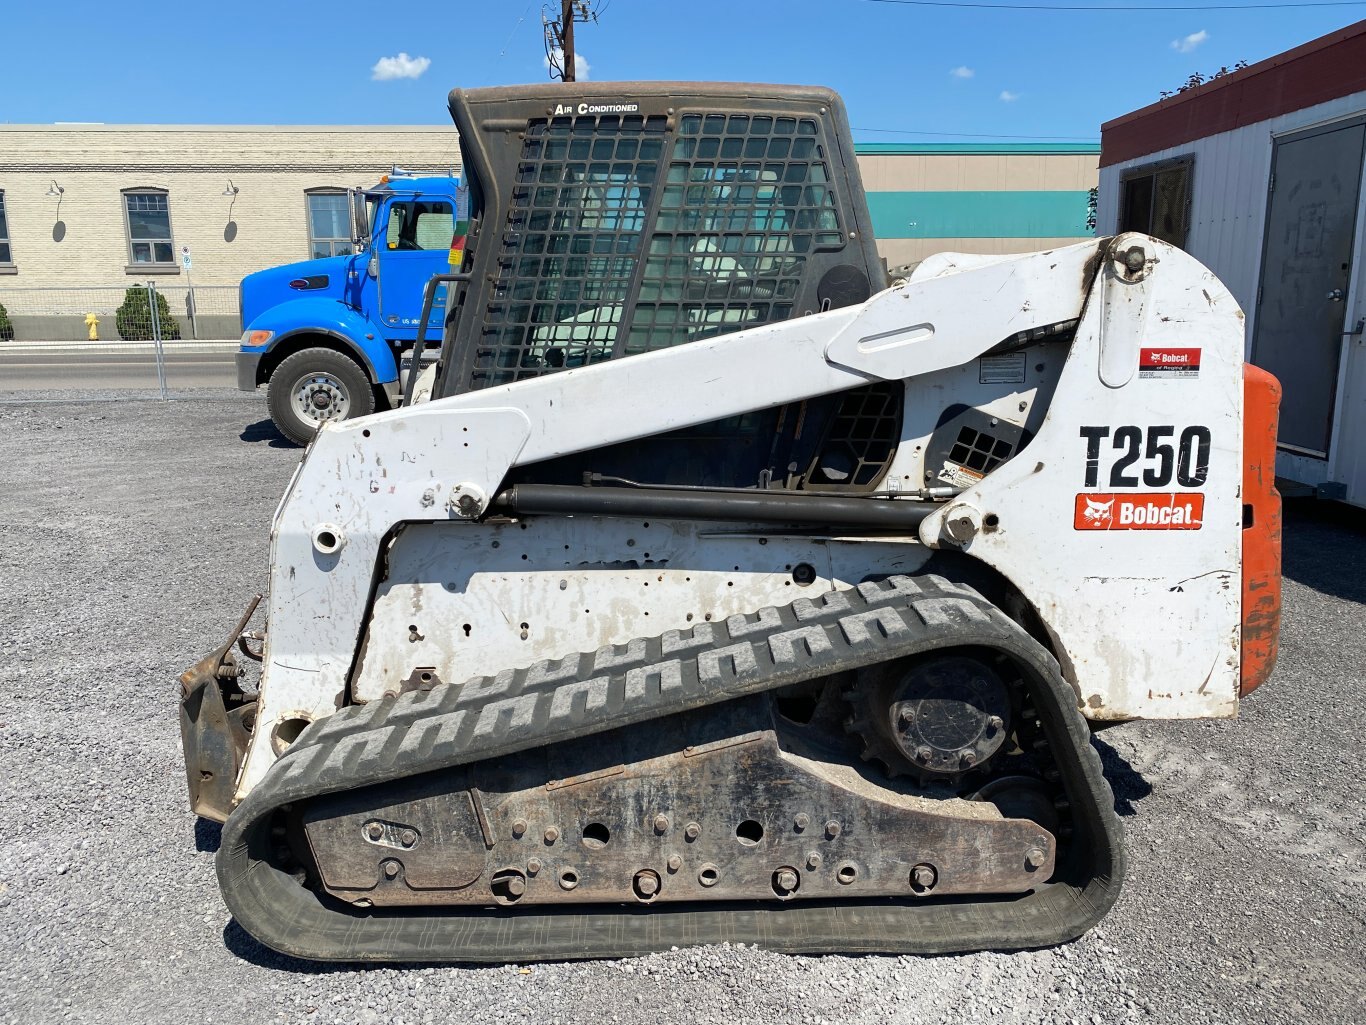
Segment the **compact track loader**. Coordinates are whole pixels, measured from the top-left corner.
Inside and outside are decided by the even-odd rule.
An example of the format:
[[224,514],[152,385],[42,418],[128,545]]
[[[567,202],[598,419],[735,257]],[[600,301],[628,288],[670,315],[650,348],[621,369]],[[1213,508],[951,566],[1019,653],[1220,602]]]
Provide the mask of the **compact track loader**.
[[[1279,499],[1272,482],[1278,385],[1243,361],[1243,315],[1220,281],[1177,248],[1134,234],[1019,256],[937,255],[890,283],[877,254],[842,101],[828,89],[752,85],[582,83],[452,92],[470,195],[458,221],[440,362],[413,382],[408,406],[319,429],[275,514],[267,629],[247,632],[255,603],[225,643],[182,676],[182,728],[192,808],[225,824],[217,864],[225,901],[244,929],[281,952],[324,960],[518,960],[612,956],[727,939],[791,951],[924,952],[1047,945],[1080,935],[1111,907],[1124,873],[1120,831],[1089,729],[1130,719],[1231,716],[1274,666],[1279,615]],[[234,647],[263,662],[259,690],[244,691]]]

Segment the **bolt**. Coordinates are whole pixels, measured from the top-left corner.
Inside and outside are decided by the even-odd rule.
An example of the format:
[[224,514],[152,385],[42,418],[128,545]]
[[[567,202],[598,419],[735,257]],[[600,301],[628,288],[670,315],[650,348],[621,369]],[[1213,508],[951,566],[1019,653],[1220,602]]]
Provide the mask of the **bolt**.
[[418,835],[414,829],[404,829],[400,835],[400,841],[404,847],[412,847],[417,841]]
[[463,493],[458,496],[455,501],[457,509],[460,515],[467,516],[472,516],[478,511],[479,503],[478,499],[474,495],[467,493]]
[[961,767],[971,767],[977,762],[977,756],[972,750],[964,750],[959,753],[959,762]]
[[901,727],[906,728],[910,727],[914,722],[914,716],[911,710],[903,708],[899,713],[898,718],[898,722]]
[[559,832],[557,828],[553,826],[546,828],[544,835],[544,839],[547,844],[553,844],[559,839]]
[[1132,273],[1136,273],[1142,270],[1146,262],[1146,255],[1141,246],[1132,246],[1124,253],[1123,257],[1126,268]]
[[931,749],[926,745],[921,745],[914,751],[914,757],[916,761],[923,764],[929,762],[932,754]]
[[511,875],[504,880],[509,894],[514,897],[518,897],[525,893],[526,885],[525,879],[519,875]]
[[1001,717],[993,715],[988,721],[988,732],[993,734],[1001,730],[1004,724]]
[[665,833],[669,829],[670,823],[669,818],[664,813],[659,813],[654,817],[653,826],[656,833],[661,834]]
[[810,821],[809,816],[805,813],[799,813],[794,820],[794,827],[797,832],[803,832],[808,826]]
[[692,841],[696,840],[700,834],[700,825],[694,821],[686,824],[685,829],[685,836],[687,840]]
[[381,838],[383,834],[383,826],[378,822],[372,822],[366,828],[367,836],[372,840],[377,840]]
[[790,869],[781,869],[777,874],[777,883],[779,888],[784,891],[789,892],[795,890],[798,884],[798,877],[796,872]]
[[678,872],[682,866],[682,858],[676,854],[670,856],[667,861],[667,867],[669,872],[674,873]]
[[425,508],[430,508],[435,502],[435,493],[431,488],[424,490],[419,503]]
[[390,860],[384,863],[383,871],[386,878],[392,879],[397,876],[399,869],[399,865],[396,861]]
[[822,863],[822,855],[818,852],[813,851],[808,853],[806,860],[806,864],[809,870],[816,870]]
[[527,863],[527,873],[534,876],[539,872],[542,866],[540,859],[532,857]]
[[645,897],[649,897],[658,892],[660,884],[658,877],[652,872],[643,869],[635,876],[635,886],[638,893]]
[[523,819],[517,819],[512,824],[512,834],[514,838],[521,838],[525,833],[528,827],[527,822]]
[[1042,866],[1046,860],[1046,853],[1041,849],[1036,847],[1029,850],[1026,855],[1026,864],[1032,869],[1036,869]]
[[933,866],[924,863],[914,866],[911,872],[911,883],[913,888],[919,891],[932,889],[937,881],[937,873]]
[[830,820],[825,825],[825,832],[827,837],[831,839],[837,838],[841,832],[841,827],[840,823],[834,820]]

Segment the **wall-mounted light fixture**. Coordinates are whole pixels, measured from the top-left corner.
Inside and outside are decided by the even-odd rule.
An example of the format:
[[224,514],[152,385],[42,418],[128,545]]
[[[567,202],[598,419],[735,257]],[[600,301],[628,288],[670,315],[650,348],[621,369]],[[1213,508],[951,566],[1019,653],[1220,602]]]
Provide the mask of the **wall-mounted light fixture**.
[[46,193],[47,198],[48,197],[60,198],[65,189],[54,180],[53,179],[51,185]]
[[222,194],[222,195],[229,197],[236,197],[240,191],[240,188],[234,185],[230,178]]

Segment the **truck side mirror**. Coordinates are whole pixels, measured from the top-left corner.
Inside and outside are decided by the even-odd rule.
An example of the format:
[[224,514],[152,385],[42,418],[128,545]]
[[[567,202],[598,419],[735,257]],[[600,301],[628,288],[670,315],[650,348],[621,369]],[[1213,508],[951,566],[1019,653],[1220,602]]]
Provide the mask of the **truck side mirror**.
[[352,188],[348,193],[351,205],[352,219],[352,240],[355,245],[363,245],[368,239],[370,229],[366,199],[363,193]]

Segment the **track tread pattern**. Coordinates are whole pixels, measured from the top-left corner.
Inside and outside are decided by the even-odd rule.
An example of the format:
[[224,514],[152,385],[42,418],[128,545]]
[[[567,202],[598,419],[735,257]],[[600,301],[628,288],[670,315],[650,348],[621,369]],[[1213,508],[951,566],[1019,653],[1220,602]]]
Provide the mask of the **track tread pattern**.
[[[1044,945],[1075,937],[1100,918],[1117,896],[1122,858],[1110,793],[1073,694],[1048,653],[974,590],[943,578],[895,576],[757,611],[567,657],[345,708],[308,729],[228,819],[217,863],[224,896],[240,925],[284,953],[325,960],[513,960],[624,955],[695,942],[758,942],[784,950],[921,952]],[[339,907],[300,886],[271,863],[270,826],[276,808],[323,794],[378,784],[597,733],[928,650],[967,644],[1004,650],[1032,677],[1043,724],[1090,851],[1079,885],[1048,884],[1046,900],[972,902],[762,906],[686,911],[636,909],[523,911],[449,910],[388,916]]]

